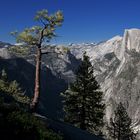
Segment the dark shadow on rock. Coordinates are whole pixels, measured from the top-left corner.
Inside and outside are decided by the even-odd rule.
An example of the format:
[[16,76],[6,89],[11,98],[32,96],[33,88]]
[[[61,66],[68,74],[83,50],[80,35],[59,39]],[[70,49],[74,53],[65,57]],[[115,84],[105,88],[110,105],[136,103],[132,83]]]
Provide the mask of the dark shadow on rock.
[[[43,93],[41,97],[41,100],[43,104],[43,108],[39,109],[42,110],[41,114],[44,114],[51,118],[56,119],[57,119],[61,118],[63,114],[62,107],[62,96],[61,98],[60,93],[65,91],[67,88],[67,83],[62,79],[58,78],[52,74],[51,70],[47,68],[46,69],[41,71],[41,93]],[[42,107],[42,105],[39,106]],[[47,112],[44,112],[45,111]]]
[[[39,113],[46,115],[54,119],[58,119],[58,118],[62,117],[62,106],[60,94],[62,92],[64,92],[67,87],[67,86],[66,82],[62,79],[60,79],[53,75],[49,69],[47,68],[43,69],[42,71],[41,69],[41,94],[40,98],[41,100],[39,108]],[[22,88],[22,90],[26,92],[26,93],[30,98],[33,96],[34,88],[35,67],[35,66],[26,61],[25,59],[21,58],[12,58],[10,59],[0,59],[0,71],[3,69],[5,69],[8,75],[8,77],[10,81],[15,80],[19,83]]]

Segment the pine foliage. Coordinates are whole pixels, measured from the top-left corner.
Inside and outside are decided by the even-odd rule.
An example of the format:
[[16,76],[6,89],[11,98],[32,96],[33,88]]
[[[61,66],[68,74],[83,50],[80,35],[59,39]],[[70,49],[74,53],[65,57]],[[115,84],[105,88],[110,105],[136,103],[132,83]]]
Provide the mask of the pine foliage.
[[114,115],[114,118],[111,118],[110,121],[110,127],[108,127],[110,136],[111,138],[111,140],[113,139],[116,140],[135,140],[136,135],[134,133],[131,127],[132,122],[130,118],[127,113],[126,109],[123,107],[122,103],[119,103],[118,107],[117,108],[114,113],[115,117]]
[[[62,25],[62,23],[64,19],[63,15],[61,11],[57,11],[57,12],[53,14],[49,14],[48,11],[49,10],[43,9],[45,10],[38,11],[36,14],[35,18],[34,18],[38,23],[37,25],[29,28],[24,29],[21,33],[15,32],[13,32],[10,34],[17,38],[16,39],[18,43],[21,43],[29,47],[35,47],[36,49],[36,65],[35,80],[34,95],[31,103],[30,104],[30,108],[32,112],[36,112],[39,103],[40,95],[40,83],[41,65],[41,57],[43,53],[42,52],[42,48],[49,45],[45,43],[51,42],[50,41],[51,39],[55,37],[56,37],[56,28]],[[52,52],[48,52],[46,53],[50,53]]]
[[19,85],[15,80],[13,81],[8,81],[8,77],[5,71],[6,70],[2,70],[1,74],[0,83],[0,92],[1,96],[3,94],[1,93],[9,95],[15,99],[17,101],[25,104],[29,104],[30,100],[24,93],[19,86]]
[[76,74],[76,79],[74,83],[70,84],[70,87],[61,95],[64,97],[63,104],[64,102],[65,121],[75,125],[76,126],[84,130],[86,130],[90,132],[94,132],[96,134],[100,134],[101,130],[101,128],[104,124],[103,122],[104,110],[105,106],[102,101],[102,97],[103,93],[100,91],[100,87],[93,74],[93,67],[90,62],[89,59],[89,57],[84,52],[83,59],[83,60]]
[[16,32],[18,31],[12,32],[11,31],[11,35],[12,35],[17,38],[16,39],[18,43],[23,43],[29,46],[43,47],[42,46],[42,44],[46,43],[44,42],[49,42],[52,38],[56,36],[56,35],[55,31],[57,27],[61,26],[64,19],[63,14],[61,11],[57,11],[57,12],[53,14],[49,14],[48,10],[44,9],[42,10],[37,12],[35,17],[33,18],[40,24],[37,24],[37,25],[26,29],[20,33]]
[[46,127],[46,123],[42,121],[38,118],[24,110],[18,106],[18,104],[13,101],[12,103],[5,103],[3,99],[0,97],[0,134],[0,138],[4,140],[62,140],[62,137],[60,136],[56,133]]
[[46,127],[46,123],[29,112],[28,113],[28,108],[26,108],[29,103],[29,98],[26,96],[24,94],[16,81],[9,81],[5,70],[2,70],[0,78],[0,138],[7,140],[11,139],[14,140],[30,140],[28,139],[35,140],[62,140],[62,137],[56,133]]

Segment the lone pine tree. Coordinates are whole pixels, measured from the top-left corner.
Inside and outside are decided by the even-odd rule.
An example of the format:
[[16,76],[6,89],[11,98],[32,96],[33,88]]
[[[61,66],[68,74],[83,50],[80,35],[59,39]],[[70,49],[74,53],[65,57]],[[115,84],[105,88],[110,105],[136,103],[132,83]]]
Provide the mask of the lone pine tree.
[[132,122],[131,124],[131,120],[127,113],[126,109],[123,107],[122,103],[119,103],[118,107],[117,108],[114,113],[114,118],[111,118],[110,121],[110,126],[108,127],[109,131],[109,134],[111,138],[111,140],[113,139],[116,140],[135,140],[136,135],[134,134],[132,129],[131,126]]
[[63,15],[61,11],[59,11],[54,14],[49,15],[47,10],[43,10],[38,12],[37,13],[34,19],[40,23],[40,26],[34,26],[30,28],[27,28],[22,32],[21,33],[13,32],[12,35],[16,36],[17,42],[22,42],[28,46],[32,47],[32,46],[36,47],[37,50],[36,55],[36,66],[35,81],[34,96],[30,106],[33,111],[35,111],[36,108],[39,101],[40,91],[40,78],[41,60],[41,56],[42,52],[41,51],[42,47],[45,43],[50,41],[52,38],[56,36],[55,31],[55,30],[57,27],[62,25],[63,19]]
[[105,106],[102,101],[102,94],[104,94],[100,91],[100,87],[93,74],[93,67],[90,62],[89,59],[89,57],[84,52],[83,59],[83,60],[76,74],[76,79],[74,83],[70,84],[70,86],[62,95],[64,98],[63,102],[64,104],[64,109],[65,115],[64,119],[65,121],[75,125],[76,126],[84,130],[86,130],[90,132],[93,132],[97,134],[100,134],[101,130],[101,126],[102,127],[104,123],[103,122],[104,110]]

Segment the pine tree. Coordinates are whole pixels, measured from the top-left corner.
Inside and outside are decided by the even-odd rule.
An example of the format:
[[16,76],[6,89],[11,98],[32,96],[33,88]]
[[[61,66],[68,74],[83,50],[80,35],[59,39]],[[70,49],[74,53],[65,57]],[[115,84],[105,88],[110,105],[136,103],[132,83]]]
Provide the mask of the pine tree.
[[7,139],[16,140],[41,140],[62,140],[62,137],[60,136],[56,133],[51,130],[46,128],[46,123],[37,117],[32,114],[31,115],[28,111],[28,105],[30,101],[28,97],[23,93],[18,83],[14,80],[15,81],[10,81],[8,78],[8,76],[5,70],[1,70],[3,71],[0,71],[0,138],[2,139],[9,140]]
[[30,100],[24,93],[21,89],[18,83],[16,82],[18,81],[13,80],[15,81],[8,81],[8,77],[6,71],[3,69],[1,73],[0,80],[0,96],[1,96],[3,92],[6,96],[6,94],[9,96],[13,97],[16,101],[21,103],[24,104],[29,104]]
[[89,59],[89,57],[84,52],[83,59],[83,60],[76,74],[76,79],[74,83],[70,84],[70,86],[62,95],[64,98],[63,103],[64,103],[65,121],[70,123],[84,130],[86,130],[90,132],[93,132],[97,134],[100,134],[101,127],[102,127],[104,123],[103,122],[104,110],[105,106],[102,101],[102,94],[104,94],[100,91],[100,87],[93,74],[93,67],[90,62]]
[[134,134],[132,129],[131,126],[132,122],[131,124],[131,120],[127,113],[126,109],[123,107],[122,103],[119,103],[119,104],[117,108],[114,112],[114,116],[115,114],[114,118],[111,118],[110,121],[110,127],[108,127],[109,131],[109,134],[111,138],[111,140],[113,139],[116,140],[135,140],[136,135]]
[[36,111],[37,106],[39,102],[40,92],[40,79],[41,61],[42,51],[41,51],[45,43],[49,42],[52,38],[56,36],[55,32],[56,28],[62,25],[63,19],[63,15],[61,11],[57,11],[57,12],[53,14],[49,14],[47,10],[46,9],[39,11],[38,11],[34,19],[40,23],[36,25],[38,26],[34,26],[30,28],[27,28],[22,32],[21,33],[13,32],[11,34],[16,37],[17,41],[17,42],[21,42],[30,47],[36,47],[36,64],[35,81],[34,96],[30,105],[31,110],[34,112]]

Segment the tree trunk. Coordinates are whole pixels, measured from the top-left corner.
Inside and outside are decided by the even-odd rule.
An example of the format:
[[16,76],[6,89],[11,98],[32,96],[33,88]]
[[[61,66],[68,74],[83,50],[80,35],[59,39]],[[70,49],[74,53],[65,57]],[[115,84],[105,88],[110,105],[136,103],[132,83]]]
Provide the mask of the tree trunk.
[[[81,117],[80,127],[81,129],[86,130],[85,117],[86,117],[85,114],[85,105],[86,104],[82,103]],[[82,101],[83,102],[85,101],[85,97],[83,94]],[[84,90],[84,94],[85,94],[85,88]]]
[[31,103],[30,108],[32,112],[35,112],[39,101],[40,91],[40,77],[41,63],[41,48],[39,47],[37,48],[36,63],[36,67],[35,78],[35,82],[34,95],[33,99]]
[[118,133],[118,140],[121,140],[121,136],[120,132],[121,134],[120,123],[120,119],[119,121],[119,126],[118,130],[119,128]]
[[83,105],[82,108],[82,112],[81,116],[80,129],[85,130],[86,130],[85,117],[85,110]]

